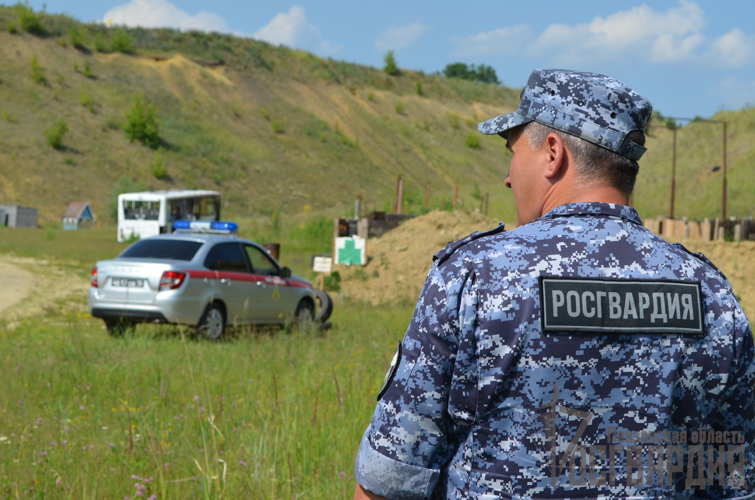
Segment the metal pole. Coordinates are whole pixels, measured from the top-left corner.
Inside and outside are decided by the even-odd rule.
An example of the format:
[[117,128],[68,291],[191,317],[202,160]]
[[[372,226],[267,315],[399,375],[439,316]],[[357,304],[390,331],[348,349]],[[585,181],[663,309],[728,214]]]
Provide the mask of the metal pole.
[[723,175],[722,198],[722,225],[726,219],[726,212],[727,190],[727,122],[723,122]]
[[670,204],[670,213],[669,218],[672,219],[674,218],[675,187],[675,179],[676,157],[677,133],[677,129],[674,125],[673,132],[673,144],[672,167],[671,189]]

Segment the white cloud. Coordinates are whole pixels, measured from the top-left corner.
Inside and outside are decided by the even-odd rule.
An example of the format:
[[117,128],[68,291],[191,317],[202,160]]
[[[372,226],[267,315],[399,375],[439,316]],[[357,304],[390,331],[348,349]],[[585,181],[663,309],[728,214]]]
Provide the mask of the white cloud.
[[131,2],[110,9],[103,18],[104,23],[110,21],[115,25],[136,26],[148,28],[167,27],[185,30],[193,30],[225,32],[231,31],[224,19],[216,14],[204,11],[191,15],[165,0],[132,0]]
[[340,51],[342,46],[323,40],[318,28],[307,19],[305,9],[299,6],[292,6],[287,13],[283,12],[276,15],[268,24],[252,35],[251,37],[277,45],[283,45],[316,51],[326,55],[334,54]]
[[535,39],[535,33],[529,26],[525,25],[500,28],[487,32],[482,32],[476,35],[463,38],[453,37],[450,41],[456,46],[452,53],[453,55],[459,57],[472,57],[485,55],[514,54],[520,51]]
[[390,27],[378,35],[374,43],[375,48],[381,51],[396,50],[400,50],[408,47],[416,43],[430,28],[422,23],[413,23],[409,25],[398,27]]
[[735,28],[728,33],[720,37],[713,42],[709,56],[714,59],[720,61],[723,65],[731,67],[741,67],[749,64],[755,61],[755,37],[746,35],[740,30]]
[[452,55],[471,57],[505,54],[515,54],[532,57],[545,57],[548,61],[564,65],[581,65],[612,61],[618,64],[625,64],[639,59],[659,64],[694,62],[712,67],[740,67],[755,62],[755,37],[746,35],[738,28],[712,41],[702,34],[707,22],[704,12],[698,4],[689,0],[679,0],[679,4],[664,11],[657,11],[644,4],[624,11],[620,11],[605,17],[597,16],[589,22],[574,25],[560,24],[551,24],[538,35],[527,25],[502,28],[463,38],[450,38],[453,45]]

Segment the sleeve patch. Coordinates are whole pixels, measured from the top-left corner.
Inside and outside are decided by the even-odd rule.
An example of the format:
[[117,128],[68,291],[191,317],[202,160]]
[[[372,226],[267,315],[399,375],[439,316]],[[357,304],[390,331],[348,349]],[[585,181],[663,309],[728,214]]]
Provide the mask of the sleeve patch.
[[377,398],[378,402],[382,398],[385,393],[390,386],[393,380],[401,360],[402,354],[402,344],[400,341],[394,355],[387,373],[384,379],[384,381]]

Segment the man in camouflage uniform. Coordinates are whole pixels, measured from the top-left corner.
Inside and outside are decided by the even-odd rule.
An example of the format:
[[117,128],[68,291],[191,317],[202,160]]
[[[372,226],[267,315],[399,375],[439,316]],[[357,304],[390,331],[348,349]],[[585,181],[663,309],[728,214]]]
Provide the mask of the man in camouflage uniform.
[[475,233],[438,251],[403,341],[399,346],[357,455],[355,498],[421,499],[570,498],[749,498],[755,496],[755,418],[753,346],[752,330],[726,278],[703,256],[667,242],[646,230],[629,203],[652,107],[644,98],[614,79],[599,74],[536,69],[523,90],[519,110],[479,124],[480,132],[504,136],[513,154],[507,185],[514,191],[518,228],[505,233],[502,226],[486,233]]

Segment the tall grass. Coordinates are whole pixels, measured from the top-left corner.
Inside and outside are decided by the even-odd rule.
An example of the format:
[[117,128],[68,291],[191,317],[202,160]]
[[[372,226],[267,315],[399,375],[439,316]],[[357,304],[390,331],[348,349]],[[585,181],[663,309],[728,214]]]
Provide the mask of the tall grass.
[[375,308],[337,303],[333,329],[325,333],[287,333],[280,329],[235,331],[233,339],[214,344],[193,341],[187,332],[174,327],[138,327],[133,335],[120,339],[108,338],[100,321],[85,317],[81,300],[10,328],[6,323],[0,329],[0,374],[6,382],[0,396],[0,487],[3,497],[117,498],[155,495],[159,498],[349,498],[354,487],[353,465],[358,443],[374,408],[374,399],[396,343],[401,337],[412,310],[408,308]]

